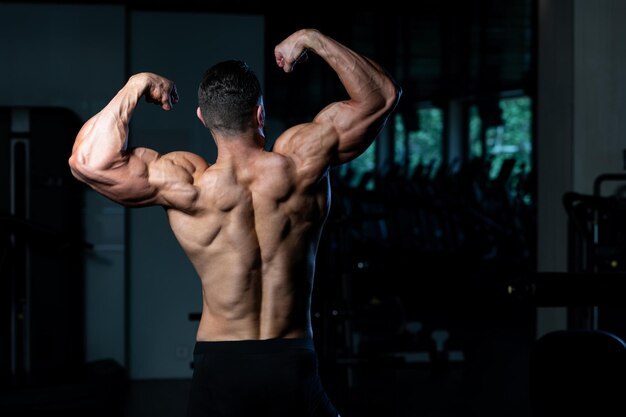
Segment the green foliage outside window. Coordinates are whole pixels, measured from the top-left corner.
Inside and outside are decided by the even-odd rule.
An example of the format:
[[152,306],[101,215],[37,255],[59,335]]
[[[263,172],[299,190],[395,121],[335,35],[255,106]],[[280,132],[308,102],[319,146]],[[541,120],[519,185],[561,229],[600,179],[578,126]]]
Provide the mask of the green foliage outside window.
[[[486,129],[485,138],[487,157],[491,162],[491,178],[497,176],[505,159],[513,158],[517,161],[511,177],[529,173],[532,167],[531,99],[528,97],[504,98],[499,103],[502,113],[503,125]],[[402,114],[396,113],[392,120],[394,124],[393,142],[394,146],[394,162],[410,175],[419,164],[430,165],[435,168],[442,162],[443,122],[443,113],[440,108],[431,107],[418,109],[419,130],[407,132]],[[341,168],[342,176],[351,171],[350,186],[356,186],[365,172],[373,172],[376,168],[376,140],[362,155]],[[469,110],[469,158],[483,157],[483,148],[481,139],[482,123],[477,107],[472,105]]]
[[[531,101],[529,97],[519,97],[499,100],[502,112],[503,125],[486,129],[485,140],[488,156],[492,162],[490,174],[492,178],[497,175],[505,159],[514,158],[516,163],[513,175],[521,172],[528,173],[531,169],[532,154],[531,125]],[[481,120],[477,109],[475,105],[470,110],[470,157],[480,157],[483,153],[480,137],[481,127]]]
[[482,121],[479,115],[477,106],[471,106],[469,110],[469,139],[470,141],[469,158],[472,159],[480,157],[483,155],[483,151],[482,142],[480,138],[482,125]]
[[348,184],[352,187],[356,187],[359,183],[364,173],[373,172],[376,167],[376,140],[367,149],[365,152],[355,159],[346,164],[342,165],[340,170],[340,174],[345,177],[349,171],[351,176]]
[[486,145],[493,160],[491,175],[493,177],[498,173],[504,160],[508,158],[515,158],[517,163],[513,172],[514,174],[522,171],[528,173],[531,168],[531,154],[532,150],[531,131],[531,102],[529,97],[520,97],[511,99],[504,99],[500,101],[500,107],[502,111],[502,118],[504,122],[503,126],[493,127],[486,130]]
[[401,115],[395,115],[394,159],[397,164],[403,167],[408,164],[408,173],[412,173],[418,164],[437,166],[441,163],[442,157],[442,153],[443,115],[441,109],[432,107],[430,108],[422,108],[417,111],[417,116],[419,120],[419,130],[408,132],[408,139],[404,123]]
[[[511,173],[508,186],[512,197],[521,198],[525,204],[531,204],[532,197],[528,192],[522,179],[532,171],[532,118],[531,99],[528,97],[504,98],[499,103],[503,125],[486,129],[485,134],[485,143],[487,151],[486,159],[491,162],[490,173],[491,178],[497,177],[504,161],[511,158],[515,159],[515,164]],[[469,108],[469,158],[483,157],[483,149],[481,139],[481,126],[482,122],[476,105]]]

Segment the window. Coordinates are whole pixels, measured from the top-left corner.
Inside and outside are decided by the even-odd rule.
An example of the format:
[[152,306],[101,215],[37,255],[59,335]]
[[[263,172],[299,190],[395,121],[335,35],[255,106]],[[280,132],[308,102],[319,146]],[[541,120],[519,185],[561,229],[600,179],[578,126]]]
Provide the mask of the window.
[[[431,166],[432,169],[436,169],[442,161],[443,121],[443,112],[437,107],[423,107],[416,110],[416,119],[409,121],[408,125],[413,125],[416,129],[408,131],[402,115],[398,113],[394,115],[392,121],[394,125],[393,141],[394,163],[404,172],[408,175],[412,174],[416,167],[420,164]],[[378,142],[376,140],[362,155],[340,168],[340,174],[353,188],[359,184],[364,174],[374,172],[376,168],[376,146]],[[373,188],[373,183],[369,183],[367,189]]]
[[[374,141],[366,150],[363,154],[346,164],[343,164],[340,168],[340,174],[347,182],[349,186],[354,187],[358,186],[364,174],[370,172],[374,172],[376,167],[376,141]],[[368,184],[368,188],[372,188],[372,184]]]
[[469,138],[470,142],[469,151],[469,158],[472,159],[482,157],[483,153],[481,137],[482,122],[478,111],[478,107],[474,105],[470,107],[469,112]]
[[[532,168],[532,119],[531,98],[526,96],[499,99],[498,106],[500,113],[495,119],[500,119],[499,125],[484,128],[477,105],[469,107],[469,159],[485,157],[490,166],[490,177],[494,180],[499,174],[503,163],[508,159],[513,159],[514,164],[508,178],[507,187],[512,198],[519,198],[525,204],[532,204],[533,196],[529,194],[530,189],[528,181]],[[484,134],[484,143],[486,150],[483,150],[483,142],[480,137]]]
[[400,114],[395,114],[394,155],[394,160],[397,165],[404,168],[406,172],[410,175],[420,163],[426,165],[430,165],[434,168],[438,167],[441,162],[442,158],[443,115],[441,109],[433,107],[421,108],[417,110],[417,130],[407,131],[405,122]]
[[[486,157],[490,159],[492,164],[490,174],[492,178],[497,176],[504,161],[510,158],[514,158],[516,162],[513,174],[522,172],[527,173],[531,170],[532,155],[531,124],[531,100],[528,96],[512,98],[506,98],[499,101],[502,121],[501,125],[485,129],[485,143],[487,153]],[[482,157],[483,153],[481,137],[482,123],[477,106],[472,106],[469,110],[469,138],[470,142],[469,151],[470,158]]]

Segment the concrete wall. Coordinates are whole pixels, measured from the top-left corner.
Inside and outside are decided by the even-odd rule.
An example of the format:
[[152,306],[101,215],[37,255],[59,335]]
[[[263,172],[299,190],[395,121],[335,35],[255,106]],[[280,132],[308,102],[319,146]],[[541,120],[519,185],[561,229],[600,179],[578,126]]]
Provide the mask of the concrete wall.
[[[622,149],[626,148],[624,133],[626,114],[626,28],[622,23],[626,17],[626,3],[619,0],[600,0],[591,2],[583,0],[539,0],[538,5],[539,54],[538,87],[538,204],[538,270],[544,272],[566,272],[567,252],[567,218],[561,200],[562,194],[570,190],[591,195],[593,182],[602,173],[623,172]],[[539,309],[538,334],[566,327],[566,310],[560,307]]]
[[[83,5],[0,4],[0,56],[2,60],[0,67],[0,106],[47,106],[68,108],[85,120],[104,106],[125,79],[125,15],[123,6]],[[111,358],[124,364],[124,222],[124,213],[122,208],[93,192],[86,192],[83,211],[86,228],[86,240],[94,245],[94,250],[86,252],[86,360]],[[71,148],[67,148],[67,156],[71,155]]]
[[[131,144],[149,146],[163,152],[179,149],[200,153],[211,162],[215,157],[215,148],[210,135],[195,118],[196,89],[201,75],[208,66],[222,59],[239,58],[247,60],[256,70],[262,82],[264,65],[264,21],[262,17],[230,15],[143,12],[127,11],[124,6],[95,5],[0,4],[0,106],[52,106],[68,108],[85,120],[102,108],[126,81],[127,72],[149,71],[159,73],[176,81],[182,100],[173,112],[166,114],[154,106],[141,102],[131,126]],[[94,249],[86,253],[86,360],[111,358],[128,367],[133,379],[190,377],[191,371],[189,367],[197,323],[188,321],[188,313],[201,311],[199,280],[173,237],[161,208],[134,209],[127,213],[124,208],[91,191],[86,191],[83,210],[87,241],[94,245]]]

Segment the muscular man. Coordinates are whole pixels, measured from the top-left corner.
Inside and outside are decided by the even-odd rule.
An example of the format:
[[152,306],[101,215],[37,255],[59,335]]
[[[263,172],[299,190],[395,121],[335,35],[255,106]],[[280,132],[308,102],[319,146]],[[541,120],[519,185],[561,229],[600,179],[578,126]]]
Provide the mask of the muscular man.
[[320,383],[312,340],[310,305],[318,243],[329,208],[329,167],[355,159],[372,143],[400,98],[400,89],[380,66],[312,28],[292,34],[274,48],[276,63],[288,74],[308,50],[317,54],[336,72],[351,99],[326,106],[311,122],[291,127],[278,137],[271,152],[264,151],[264,109],[259,81],[251,69],[240,61],[225,61],[212,66],[204,75],[199,86],[197,117],[209,130],[217,146],[217,160],[211,165],[198,155],[186,152],[174,152],[163,155],[148,148],[127,148],[128,127],[134,109],[142,97],[168,111],[179,100],[174,82],[153,73],[134,74],[105,108],[85,123],[78,135],[69,162],[74,176],[114,201],[130,207],[160,205],[165,208],[173,232],[196,269],[202,284],[203,308],[194,351],[195,362],[189,406],[189,416],[269,416],[273,417],[338,416]]

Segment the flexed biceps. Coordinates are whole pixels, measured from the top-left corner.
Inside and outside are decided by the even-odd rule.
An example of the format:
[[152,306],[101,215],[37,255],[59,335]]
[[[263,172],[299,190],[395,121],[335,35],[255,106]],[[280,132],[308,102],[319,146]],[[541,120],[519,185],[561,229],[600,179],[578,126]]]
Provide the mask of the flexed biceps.
[[301,29],[275,47],[275,63],[288,74],[311,53],[317,54],[336,72],[351,99],[326,105],[313,120],[291,127],[277,138],[271,152],[265,151],[265,110],[259,80],[245,62],[234,59],[216,63],[203,74],[198,90],[197,115],[217,145],[217,157],[212,166],[197,154],[181,151],[161,155],[153,149],[128,147],[128,127],[140,97],[168,112],[179,101],[175,83],[162,76],[147,72],[134,75],[101,112],[89,119],[78,134],[69,163],[75,177],[116,202],[131,207],[158,205],[165,207],[171,228],[196,270],[202,286],[203,310],[196,338],[194,370],[188,412],[189,416],[225,415],[247,417],[270,411],[273,417],[338,416],[337,411],[327,397],[318,374],[311,322],[311,299],[318,246],[329,208],[328,167],[355,159],[373,142],[399,100],[401,89],[379,65],[314,29]]

